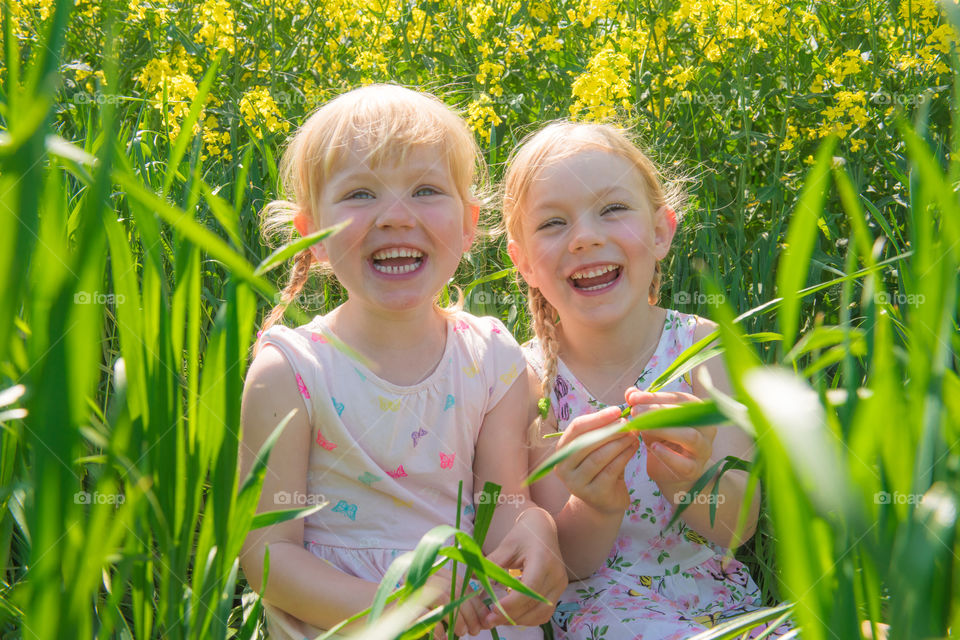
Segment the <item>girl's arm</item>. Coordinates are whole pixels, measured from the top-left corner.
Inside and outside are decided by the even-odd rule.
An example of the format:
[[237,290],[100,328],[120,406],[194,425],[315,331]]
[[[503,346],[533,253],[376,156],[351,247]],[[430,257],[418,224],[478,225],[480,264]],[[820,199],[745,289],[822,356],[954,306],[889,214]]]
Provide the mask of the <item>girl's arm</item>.
[[[737,426],[731,425],[714,428],[687,428],[654,430],[643,433],[649,451],[648,469],[666,498],[678,506],[696,480],[712,465],[727,456],[734,456],[749,461],[753,461],[754,449],[752,439]],[[709,499],[714,483],[710,483],[700,491],[701,499],[694,499],[681,516],[688,526],[716,544],[727,548],[734,542],[741,543],[749,539],[754,533],[759,512],[760,488],[758,484],[748,511],[744,530],[738,539],[733,539],[741,505],[745,497],[748,478],[748,472],[733,470],[724,473],[720,480],[715,522],[711,527]],[[633,390],[627,394],[630,404],[654,407],[680,403],[690,395],[664,393],[650,394]],[[732,393],[725,366],[720,358],[713,358],[702,365],[708,371],[713,387],[724,393]],[[700,318],[694,333],[694,341],[700,340],[717,328],[716,323]],[[700,385],[696,369],[693,376],[693,393],[698,399],[709,399],[709,393]],[[684,454],[676,453],[678,448],[683,450]]]
[[[484,546],[489,559],[506,568],[521,569],[522,582],[551,601],[553,605],[545,605],[514,591],[500,600],[514,621],[523,625],[538,625],[550,620],[557,599],[568,584],[557,542],[556,526],[550,514],[532,502],[529,492],[523,481],[527,473],[527,457],[526,432],[531,413],[530,392],[534,377],[529,368],[525,375],[520,375],[501,400],[484,418],[478,438],[474,461],[475,489],[479,490],[487,480],[502,486],[501,500],[496,509]],[[484,621],[484,627],[507,622],[495,609]]]
[[[629,505],[629,496],[623,476],[625,466],[636,452],[639,442],[635,433],[618,435],[576,454],[557,466],[556,471],[530,487],[534,500],[554,515],[557,525],[560,548],[564,558],[568,577],[573,580],[586,578],[599,568],[608,555],[615,542],[626,509]],[[620,419],[620,408],[609,407],[598,412],[579,417],[572,422],[559,440],[542,439],[531,448],[531,471],[551,454],[585,432],[611,424]],[[556,419],[551,411],[547,430],[556,431]]]
[[[241,565],[252,588],[261,593],[266,601],[300,619],[319,628],[328,629],[340,621],[368,607],[373,599],[378,585],[342,573],[304,548],[303,518],[251,531],[243,544],[240,556]],[[296,392],[297,387],[293,372],[280,351],[268,346],[253,361],[246,379],[242,404],[242,436],[240,448],[240,474],[243,479],[252,466],[260,447],[283,417],[293,408],[299,409],[277,441],[271,453],[257,512],[290,508],[290,501],[276,499],[283,491],[289,496],[307,495],[306,481],[311,429],[302,400]],[[266,592],[262,591],[264,549],[268,544],[270,548],[270,568]]]

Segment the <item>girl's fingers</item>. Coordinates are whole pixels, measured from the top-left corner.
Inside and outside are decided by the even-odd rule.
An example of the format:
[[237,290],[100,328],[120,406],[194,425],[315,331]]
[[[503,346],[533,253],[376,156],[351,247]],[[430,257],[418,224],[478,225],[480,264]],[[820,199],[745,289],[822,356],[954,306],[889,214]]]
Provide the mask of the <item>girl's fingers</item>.
[[486,616],[486,608],[482,601],[484,594],[480,592],[461,606],[456,627],[456,632],[458,636],[464,635],[465,632],[470,635],[477,635],[483,631],[482,619]]
[[699,466],[693,459],[674,450],[661,443],[658,442],[651,445],[648,449],[650,454],[654,456],[666,469],[675,476],[670,479],[675,481],[688,478],[697,473]]
[[618,407],[608,407],[600,411],[579,417],[572,422],[564,431],[558,442],[557,446],[561,447],[567,444],[584,433],[606,426],[616,421],[620,418],[620,413]]
[[667,405],[676,405],[691,402],[697,402],[701,401],[699,398],[689,393],[669,391],[648,392],[630,388],[625,393],[625,399],[631,406],[656,404]]
[[595,477],[594,481],[618,481],[623,475],[625,471],[625,467],[634,456],[640,442],[634,442],[633,445],[626,448],[613,460],[601,469]]
[[693,428],[689,427],[654,429],[641,431],[641,436],[646,443],[660,442],[681,453],[685,452],[692,457],[709,458],[713,450],[712,444],[717,431],[715,426]]
[[585,485],[591,482],[626,451],[635,451],[640,442],[636,436],[628,434],[623,434],[613,439],[605,442],[569,458],[558,465],[558,473],[572,483]]

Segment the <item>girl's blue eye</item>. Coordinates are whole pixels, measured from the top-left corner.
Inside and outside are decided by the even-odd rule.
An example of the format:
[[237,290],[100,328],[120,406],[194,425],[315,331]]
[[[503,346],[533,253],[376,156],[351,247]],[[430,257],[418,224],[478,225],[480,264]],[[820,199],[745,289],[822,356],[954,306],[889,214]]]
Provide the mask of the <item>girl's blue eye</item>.
[[375,197],[371,192],[364,190],[357,190],[350,193],[346,196],[345,200],[356,199],[371,199]]
[[543,222],[537,226],[536,230],[540,230],[564,224],[563,220],[559,218],[552,218]]
[[615,211],[624,210],[628,208],[624,205],[620,203],[613,203],[605,206],[601,211],[601,215],[607,213]]
[[428,186],[424,186],[419,188],[415,191],[414,196],[425,196],[436,195],[440,193],[437,189]]

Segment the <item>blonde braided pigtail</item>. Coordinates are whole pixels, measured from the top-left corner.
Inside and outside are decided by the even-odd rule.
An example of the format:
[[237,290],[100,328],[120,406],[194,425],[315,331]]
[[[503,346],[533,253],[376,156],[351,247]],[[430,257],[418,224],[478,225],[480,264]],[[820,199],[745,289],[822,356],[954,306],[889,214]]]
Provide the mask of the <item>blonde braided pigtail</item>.
[[557,375],[558,365],[559,340],[557,336],[556,311],[537,288],[529,287],[528,303],[537,337],[538,337],[543,355],[543,375],[541,381],[541,388],[540,399],[538,403],[539,413],[538,418],[533,424],[529,435],[531,442],[536,442],[544,433],[544,427],[551,408],[551,398]]
[[659,296],[662,277],[661,260],[656,260],[654,271],[648,293],[648,300],[651,305],[656,305],[659,301]]
[[261,330],[258,334],[258,339],[254,345],[254,357],[260,350],[260,336],[283,317],[286,309],[305,285],[309,277],[311,265],[313,261],[313,255],[310,250],[306,249],[297,254],[294,262],[294,266],[287,285],[281,292],[280,301],[271,311],[265,319]]

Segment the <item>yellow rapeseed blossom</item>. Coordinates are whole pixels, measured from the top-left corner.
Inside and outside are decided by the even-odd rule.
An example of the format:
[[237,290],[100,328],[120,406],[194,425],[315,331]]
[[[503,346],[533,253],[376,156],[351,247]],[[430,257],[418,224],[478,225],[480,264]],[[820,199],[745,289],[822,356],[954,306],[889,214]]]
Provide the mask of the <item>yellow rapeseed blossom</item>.
[[532,0],[528,7],[528,14],[534,19],[541,22],[547,22],[550,18],[554,8],[554,4],[548,0]]
[[787,130],[783,141],[779,147],[781,151],[788,151],[794,149],[795,143],[799,136],[798,128],[793,124],[787,123]]
[[854,126],[861,128],[869,124],[869,115],[866,109],[866,97],[864,91],[839,91],[834,97],[835,103],[824,110],[823,115],[824,121],[816,131],[818,137],[825,137],[831,133],[836,133],[840,138],[844,138]]
[[418,7],[413,7],[411,14],[411,19],[407,26],[406,34],[409,41],[416,42],[420,40],[429,41],[433,39],[433,23],[424,11]]
[[613,117],[616,112],[616,105],[626,105],[631,95],[631,84],[629,78],[631,65],[629,57],[615,50],[611,44],[608,44],[593,55],[585,72],[576,77],[571,87],[575,101],[570,110],[572,116],[576,117],[585,112],[588,119],[601,120]]
[[246,92],[241,98],[239,105],[242,119],[253,135],[259,139],[263,139],[267,133],[286,133],[289,129],[289,123],[280,119],[280,112],[273,98],[266,88],[254,88]]
[[477,99],[472,101],[469,105],[467,111],[467,121],[472,130],[476,132],[479,136],[489,143],[491,135],[491,128],[502,123],[502,120],[493,107],[493,102],[489,95],[484,93]]
[[236,36],[238,27],[235,14],[228,0],[206,0],[195,8],[195,15],[200,27],[195,37],[195,41],[199,44],[204,44],[216,51],[225,50],[232,54],[236,53]]
[[496,10],[490,5],[482,2],[474,5],[469,9],[470,22],[468,23],[467,27],[470,32],[475,38],[480,39],[484,36],[485,29],[488,22],[496,15]]
[[228,150],[231,140],[229,132],[219,130],[219,123],[217,119],[214,115],[209,115],[204,122],[203,140],[204,144],[204,152],[201,156],[201,160],[206,160],[212,158],[228,162],[232,159],[232,155]]
[[537,41],[536,43],[539,48],[545,51],[560,51],[563,47],[563,42],[559,37],[559,28],[554,27],[551,32],[543,34]]

